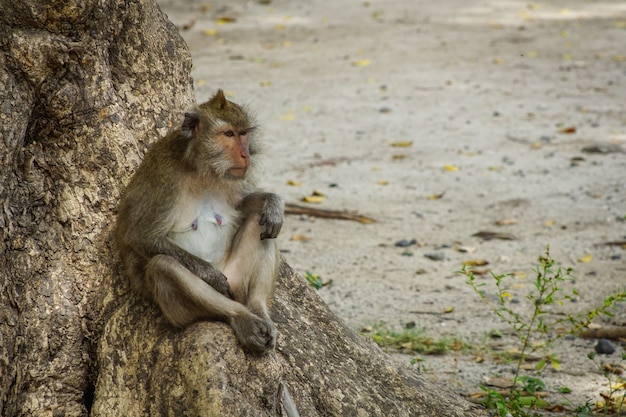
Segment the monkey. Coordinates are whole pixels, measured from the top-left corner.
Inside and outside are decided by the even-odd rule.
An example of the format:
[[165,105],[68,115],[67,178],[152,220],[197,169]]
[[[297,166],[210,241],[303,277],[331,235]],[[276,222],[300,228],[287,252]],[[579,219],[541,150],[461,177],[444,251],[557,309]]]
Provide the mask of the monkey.
[[272,296],[280,260],[276,239],[283,224],[284,202],[279,195],[259,190],[256,185],[259,147],[255,137],[257,127],[247,109],[226,99],[221,89],[211,99],[185,113],[182,124],[154,143],[132,177],[120,201],[114,235],[115,243],[125,271],[130,277],[131,287],[157,304],[165,317],[174,327],[183,328],[199,320],[221,320],[231,326],[241,347],[254,354],[262,354],[274,348],[276,340],[276,329],[269,315],[268,304]]

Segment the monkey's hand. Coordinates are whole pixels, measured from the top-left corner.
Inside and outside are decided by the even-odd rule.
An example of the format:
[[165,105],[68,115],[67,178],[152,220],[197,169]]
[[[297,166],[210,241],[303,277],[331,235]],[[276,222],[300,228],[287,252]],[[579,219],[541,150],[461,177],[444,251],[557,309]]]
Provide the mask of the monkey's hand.
[[191,271],[214,289],[226,297],[234,300],[234,294],[231,289],[227,279],[225,275],[218,270],[209,265],[204,268],[200,267],[194,268],[195,270]]
[[265,226],[265,231],[260,236],[261,240],[269,238],[273,239],[277,237],[282,227],[283,221],[284,203],[281,197],[275,194],[269,193],[265,194],[265,199],[260,216],[259,225]]

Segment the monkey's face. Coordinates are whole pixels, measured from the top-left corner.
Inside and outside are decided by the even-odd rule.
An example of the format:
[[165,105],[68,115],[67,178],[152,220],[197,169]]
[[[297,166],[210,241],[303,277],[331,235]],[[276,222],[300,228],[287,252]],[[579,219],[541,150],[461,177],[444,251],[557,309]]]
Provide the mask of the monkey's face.
[[249,147],[251,133],[249,128],[239,129],[227,125],[217,130],[215,141],[218,142],[218,147],[222,149],[225,158],[224,162],[230,162],[230,166],[226,172],[226,177],[235,179],[244,178],[251,163]]

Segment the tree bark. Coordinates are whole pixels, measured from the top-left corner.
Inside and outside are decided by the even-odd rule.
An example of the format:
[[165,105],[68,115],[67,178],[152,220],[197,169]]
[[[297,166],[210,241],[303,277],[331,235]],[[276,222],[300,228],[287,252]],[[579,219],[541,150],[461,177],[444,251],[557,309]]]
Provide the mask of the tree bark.
[[191,59],[183,40],[152,1],[76,0],[72,1],[23,0],[0,2],[0,140],[0,227],[2,231],[0,269],[0,416],[86,416],[91,402],[96,373],[95,348],[105,320],[125,289],[110,251],[108,236],[121,190],[150,142],[170,128],[193,99],[190,75]]
[[377,347],[345,326],[286,264],[282,269],[271,314],[280,332],[276,351],[259,358],[242,353],[228,325],[203,321],[180,332],[167,325],[157,308],[131,295],[112,250],[109,237],[121,192],[149,144],[180,122],[183,111],[193,103],[190,56],[183,41],[152,0],[71,0],[67,1],[25,0],[0,3],[0,136],[0,226],[2,230],[0,276],[0,416],[223,416],[283,416],[283,387],[287,387],[301,416],[477,416],[485,413],[469,403],[426,382],[408,368],[399,367]]

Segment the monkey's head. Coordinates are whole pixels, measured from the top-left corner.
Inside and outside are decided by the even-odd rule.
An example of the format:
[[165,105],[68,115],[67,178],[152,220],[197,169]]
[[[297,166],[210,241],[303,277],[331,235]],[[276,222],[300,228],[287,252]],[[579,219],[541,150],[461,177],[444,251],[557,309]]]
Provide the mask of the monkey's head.
[[250,157],[256,154],[256,147],[252,137],[255,127],[252,118],[244,108],[226,99],[221,89],[207,102],[200,105],[192,111],[185,113],[185,118],[181,130],[182,135],[191,140],[187,149],[186,159],[192,163],[199,171],[214,175],[219,178],[231,180],[244,179],[250,167],[254,162]]

